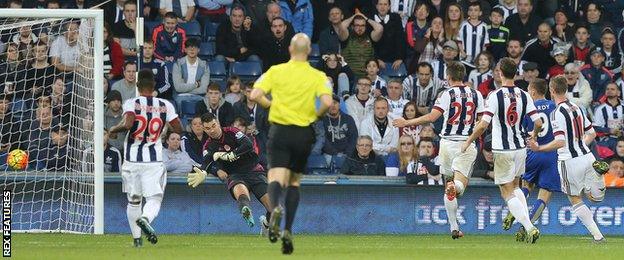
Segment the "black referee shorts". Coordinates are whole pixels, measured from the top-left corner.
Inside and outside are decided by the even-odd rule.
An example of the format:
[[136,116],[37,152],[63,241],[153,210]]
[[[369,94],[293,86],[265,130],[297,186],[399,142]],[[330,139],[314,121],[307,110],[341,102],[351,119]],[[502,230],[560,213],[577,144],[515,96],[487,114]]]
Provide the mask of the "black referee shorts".
[[293,173],[303,173],[307,163],[307,160],[311,152],[312,146],[315,141],[315,136],[313,128],[310,126],[306,127],[272,124],[269,131],[267,146],[267,153],[269,168],[282,167],[290,169]]

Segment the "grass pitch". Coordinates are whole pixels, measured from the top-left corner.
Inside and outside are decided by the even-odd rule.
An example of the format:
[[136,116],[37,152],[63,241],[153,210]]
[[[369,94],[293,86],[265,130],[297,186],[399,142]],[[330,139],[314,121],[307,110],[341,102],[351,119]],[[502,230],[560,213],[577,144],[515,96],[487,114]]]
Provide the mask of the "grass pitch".
[[[452,240],[449,235],[312,235],[295,235],[295,250],[293,255],[287,258],[304,259],[458,259],[588,259],[621,259],[624,254],[624,237],[609,237],[606,244],[593,244],[589,236],[584,237],[543,235],[534,245],[516,242],[512,235],[468,235],[462,239]],[[275,244],[270,244],[267,238],[247,235],[161,235],[157,245],[152,245],[144,239],[144,247],[137,249],[132,247],[132,238],[128,235],[100,235],[40,234],[14,234],[12,238],[12,256],[16,259],[151,259],[263,259],[286,258],[280,253],[281,241]]]

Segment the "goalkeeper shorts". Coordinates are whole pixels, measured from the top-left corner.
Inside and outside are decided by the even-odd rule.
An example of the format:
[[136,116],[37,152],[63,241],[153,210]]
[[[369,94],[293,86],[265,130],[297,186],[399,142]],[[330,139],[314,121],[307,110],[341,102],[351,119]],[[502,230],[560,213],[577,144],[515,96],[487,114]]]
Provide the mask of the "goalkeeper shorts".
[[246,186],[250,193],[253,193],[258,200],[267,193],[268,180],[264,173],[260,172],[253,172],[249,173],[232,174],[228,176],[226,184],[232,198],[237,199],[234,195],[233,188],[238,184],[242,184]]

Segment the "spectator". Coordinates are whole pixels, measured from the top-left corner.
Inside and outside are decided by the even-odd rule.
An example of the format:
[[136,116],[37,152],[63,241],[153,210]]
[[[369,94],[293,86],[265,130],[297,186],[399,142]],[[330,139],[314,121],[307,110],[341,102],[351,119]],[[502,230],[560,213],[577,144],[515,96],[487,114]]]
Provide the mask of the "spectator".
[[154,58],[154,44],[151,39],[146,39],[143,44],[143,51],[142,60],[140,64],[142,69],[150,69],[154,75],[155,80],[156,84],[155,89],[153,95],[159,98],[163,98],[168,100],[172,100],[172,94],[171,81],[170,77],[169,70],[163,61],[158,59]]
[[564,74],[564,68],[567,62],[569,50],[571,44],[564,42],[559,42],[554,45],[553,50],[550,55],[554,58],[556,64],[549,68],[547,74],[546,79],[554,78],[556,76]]
[[[429,63],[437,59],[442,55],[443,49],[443,45],[445,42],[445,37],[444,32],[443,21],[441,17],[434,17],[431,22],[431,28],[425,32],[425,43],[424,41],[425,46],[423,51],[418,59],[418,63],[426,62],[424,63]],[[409,71],[412,74],[416,69],[414,65],[414,67],[410,66]]]
[[39,9],[43,9],[47,8],[47,0],[25,0],[21,3],[23,3],[23,8],[30,8]]
[[[117,79],[122,77],[124,58],[122,49],[120,45],[113,39],[113,35],[109,25],[105,23],[103,33],[104,37],[103,64],[104,62],[103,68],[105,77],[109,80]],[[47,61],[47,55],[46,58]]]
[[381,96],[387,96],[387,91],[386,82],[383,78],[378,75],[380,69],[379,65],[378,60],[373,58],[368,60],[365,62],[366,70],[366,76],[371,80],[372,84],[372,93],[374,98]]
[[398,152],[389,155],[386,161],[386,168],[385,170],[386,176],[409,176],[407,183],[411,184],[415,184],[427,179],[427,173],[426,169],[419,161],[419,152],[415,142],[410,136],[404,135],[399,140]]
[[38,37],[33,33],[30,25],[24,25],[19,28],[19,32],[14,35],[11,39],[11,43],[12,42],[18,45],[18,47],[19,51],[23,53],[24,57],[25,56],[31,51],[33,45],[35,45],[38,41]]
[[136,81],[136,76],[137,68],[136,63],[132,61],[129,61],[124,64],[124,79],[116,82],[112,85],[111,90],[117,90],[121,95],[123,104],[127,99],[128,100],[137,96]]
[[473,173],[472,177],[477,178],[481,178],[490,180],[494,180],[494,159],[492,151],[491,134],[485,137],[485,142],[482,149],[480,149],[477,155],[475,162],[473,166]]
[[173,132],[168,132],[166,138],[167,148],[163,150],[163,162],[165,166],[168,173],[181,174],[185,174],[191,172],[193,166],[199,164],[191,158],[187,152],[180,149],[180,134]]
[[507,56],[515,61],[518,67],[517,76],[522,76],[523,72],[523,67],[526,62],[524,59],[523,61],[521,56],[522,56],[524,48],[524,43],[518,40],[513,39],[508,42],[507,49],[508,56],[507,54]]
[[360,78],[357,82],[357,93],[351,96],[345,101],[348,113],[354,120],[359,133],[362,128],[360,126],[365,119],[370,117],[373,113],[374,104],[374,100],[371,95],[371,82],[369,78]]
[[234,1],[232,0],[197,0],[198,11],[197,16],[199,21],[202,25],[202,29],[206,27],[208,22],[221,23],[227,20],[226,9],[231,6]]
[[401,17],[402,25],[405,28],[408,21],[417,10],[420,3],[417,3],[421,1],[413,0],[397,0],[393,1],[390,1],[391,6],[390,7],[390,11],[393,13],[397,13]]
[[44,89],[52,84],[55,76],[55,68],[48,61],[48,49],[47,45],[41,42],[38,42],[33,49],[35,54],[34,61],[30,62],[30,66],[26,72],[25,83],[22,89],[15,91],[14,98],[28,100],[37,98],[44,93]]
[[481,19],[482,11],[482,7],[479,2],[470,2],[468,9],[468,19],[461,24],[458,34],[458,38],[460,43],[460,57],[466,62],[474,65],[476,56],[484,50],[490,43],[486,24]]
[[355,77],[349,65],[345,62],[343,57],[341,55],[333,53],[322,55],[323,62],[320,65],[318,69],[325,73],[328,77],[332,79],[333,85],[333,93],[338,95],[342,97],[350,95],[351,93],[350,87]]
[[312,5],[309,0],[280,0],[279,3],[280,7],[283,11],[282,13],[282,17],[285,20],[290,22],[293,26],[295,33],[303,33],[307,35],[312,39],[314,19]]
[[208,86],[207,91],[203,100],[197,101],[196,106],[196,113],[200,115],[207,113],[212,113],[217,118],[220,125],[225,127],[226,126],[230,126],[234,118],[234,111],[232,106],[230,103],[226,102],[221,93],[220,87],[217,83],[211,82]]
[[288,26],[283,18],[278,17],[271,20],[271,30],[272,34],[268,37],[262,35],[255,31],[251,34],[252,45],[257,47],[258,53],[263,62],[263,71],[265,71],[272,66],[278,64],[286,62],[289,60],[290,56],[288,49],[293,34],[289,34]]
[[478,54],[475,59],[476,69],[471,71],[468,77],[467,85],[469,85],[473,88],[477,90],[479,85],[487,80],[492,78],[492,67],[494,64],[494,57],[487,50]]
[[22,6],[22,1],[20,0],[10,0],[8,4],[8,8],[15,9],[21,9],[23,5]]
[[[272,21],[276,18],[282,18],[282,11],[280,6],[276,1],[272,1],[267,4],[266,15],[266,20],[262,23],[256,23],[252,22],[251,29],[254,35],[256,34],[261,39],[269,39],[273,36],[272,27]],[[282,19],[285,26],[285,33],[289,39],[295,34],[292,23]],[[254,45],[254,49],[258,50],[262,48],[262,45]]]
[[173,98],[175,101],[178,108],[181,107],[181,102],[184,100],[194,102],[202,100],[201,95],[205,94],[210,80],[210,72],[206,61],[202,60],[197,56],[199,52],[199,40],[190,37],[186,42],[186,49],[185,47],[186,56],[177,59],[173,67],[173,73],[172,73],[174,88],[176,92]]
[[330,106],[326,115],[322,120],[325,132],[325,140],[322,152],[328,156],[345,156],[355,149],[358,135],[356,124],[353,118],[349,115],[340,110],[340,97],[336,95],[333,95],[333,104]]
[[174,62],[182,57],[185,52],[185,44],[187,41],[186,33],[184,29],[178,26],[178,18],[174,12],[169,12],[164,15],[163,23],[153,29],[152,38],[152,42],[155,44],[154,49],[154,57],[155,57],[166,62]]
[[617,139],[617,143],[615,148],[614,151],[614,155],[607,159],[612,159],[617,158],[621,160],[624,160],[624,137],[621,137]]
[[583,24],[577,24],[575,30],[575,37],[572,43],[572,47],[568,56],[569,58],[568,62],[574,62],[579,65],[583,65],[586,61],[590,53],[590,50],[596,46],[589,40],[590,35],[587,26]]
[[238,128],[241,132],[245,133],[250,139],[252,142],[252,146],[255,153],[258,154],[259,158],[259,163],[262,167],[264,169],[268,168],[267,167],[267,162],[266,153],[262,152],[261,152],[259,144],[257,139],[256,136],[257,133],[252,132],[249,128],[249,124],[246,120],[241,117],[236,117],[232,123],[232,127]]
[[605,28],[602,33],[601,40],[600,38],[601,44],[601,51],[605,59],[604,67],[609,70],[611,74],[616,74],[618,69],[622,66],[622,52],[618,48],[615,43],[616,43],[616,36],[614,32],[609,28]]
[[324,29],[320,32],[318,44],[319,44],[319,50],[322,55],[329,54],[333,54],[340,53],[340,41],[338,37],[338,32],[340,29],[340,25],[344,17],[342,10],[338,7],[335,6],[330,9],[328,18],[331,25]]
[[464,15],[468,15],[469,10],[470,6],[474,4],[478,4],[479,5],[482,12],[481,18],[482,17],[489,17],[490,14],[492,10],[492,8],[489,0],[466,0],[460,2],[462,8],[460,8],[464,11]]
[[269,127],[268,118],[268,111],[263,108],[253,101],[248,98],[253,88],[253,83],[245,85],[244,93],[245,97],[235,104],[234,105],[235,117],[242,117],[247,122],[249,122],[247,129],[252,135],[256,137],[260,148],[260,155],[266,154],[266,143],[268,136]]
[[458,59],[459,51],[459,47],[455,41],[451,40],[447,40],[443,46],[442,56],[439,58],[431,62],[431,66],[433,67],[433,76],[439,80],[444,81],[446,80],[446,75],[445,75],[447,63]]
[[25,149],[25,140],[21,140],[23,136],[20,133],[19,125],[19,121],[13,119],[13,115],[11,110],[11,96],[3,94],[0,94],[0,155],[4,160],[0,164],[4,164],[6,161],[6,157],[7,153],[13,150],[18,148]]
[[115,40],[119,43],[122,48],[122,51],[125,57],[129,58],[137,55],[136,51],[137,49],[135,38],[137,9],[136,0],[126,0],[123,5],[123,20],[116,22],[113,26],[113,33]]
[[244,96],[242,92],[242,84],[241,80],[238,76],[234,75],[231,75],[228,79],[226,87],[226,92],[224,97],[225,101],[233,105],[241,100]]
[[41,169],[42,164],[44,164],[47,170],[56,171],[64,171],[68,170],[69,166],[67,151],[68,134],[66,128],[59,125],[53,128],[50,134],[50,146],[45,148],[38,152],[39,160],[37,169]]
[[598,4],[594,2],[589,2],[586,6],[585,18],[586,18],[587,25],[590,36],[590,41],[595,45],[599,45],[601,36],[604,29],[612,26],[611,23],[605,21],[602,17],[602,7]]
[[429,6],[425,3],[421,2],[419,3],[415,3],[413,18],[405,25],[406,37],[409,48],[414,52],[413,57],[409,63],[407,68],[412,68],[418,61],[421,55],[424,51],[427,44],[427,35],[431,36],[431,25],[429,21]]
[[505,27],[509,28],[510,32],[510,38],[519,40],[522,42],[526,42],[535,37],[539,25],[541,22],[543,20],[534,13],[532,13],[533,9],[533,5],[531,0],[517,0],[517,7],[518,13],[512,15],[507,18],[505,23]]
[[374,175],[385,176],[385,164],[382,158],[376,155],[374,151],[372,151],[373,142],[371,136],[360,135],[357,140],[356,148],[354,152],[347,157],[340,169],[340,174],[351,175]]
[[481,93],[483,97],[487,97],[489,93],[493,91],[502,87],[502,83],[500,67],[499,68],[498,62],[494,67],[493,74],[491,79],[485,81],[478,86],[477,90]]
[[437,78],[433,76],[433,68],[430,63],[422,62],[417,65],[417,73],[414,75],[410,75],[403,80],[403,97],[408,100],[414,101],[417,106],[417,110],[419,114],[425,114],[429,112],[431,106],[435,101],[437,94],[442,88],[441,83]]
[[[119,91],[113,90],[108,93],[106,100],[108,104],[106,108],[104,113],[105,119],[105,128],[108,129],[116,125],[121,121],[123,116],[122,103],[122,97]],[[118,134],[117,133],[116,138],[109,139],[109,144],[113,147],[123,152],[124,141],[125,135],[126,137],[126,132],[122,132]]]
[[117,148],[113,147],[108,143],[109,139],[109,134],[107,129],[104,129],[104,172],[116,173],[120,172],[123,159],[120,152]]
[[577,65],[573,63],[568,63],[564,68],[564,72],[565,76],[568,86],[568,91],[566,97],[573,103],[584,109],[585,112],[587,112],[589,108],[592,101],[592,90],[588,82],[585,78],[579,77],[580,73]]
[[624,125],[624,105],[622,104],[620,99],[621,95],[621,91],[616,84],[611,82],[607,84],[606,91],[606,102],[596,107],[594,114],[593,124],[598,136],[597,143],[607,147],[612,150],[615,150],[618,138],[622,135],[622,128]]
[[377,155],[387,156],[389,153],[396,152],[396,147],[398,147],[398,141],[399,135],[398,128],[394,127],[389,120],[388,115],[389,111],[387,99],[380,97],[375,100],[374,105],[374,115],[364,119],[361,125],[360,134],[371,136],[373,141],[373,149]]
[[46,9],[60,9],[61,6],[60,5],[59,1],[55,0],[48,0],[47,2]]
[[23,72],[26,66],[26,63],[19,51],[17,44],[13,43],[8,43],[6,52],[0,58],[0,93],[11,94],[17,91],[19,92],[21,88],[19,83],[23,78],[22,72]]
[[[412,126],[400,127],[399,130],[399,137],[406,135],[411,136],[417,144],[419,142],[420,138],[419,134],[422,128],[421,125],[416,126],[410,125]],[[413,101],[409,101],[404,107],[402,117],[407,120],[413,119],[423,115],[418,112],[416,103]]]
[[268,23],[266,14],[268,5],[274,2],[271,0],[238,0],[243,6],[246,11],[247,15],[251,18],[253,24],[264,24]]
[[220,24],[216,33],[216,60],[221,61],[226,61],[231,62],[248,60],[259,61],[259,57],[253,54],[252,50],[250,49],[249,28],[243,29],[243,21],[245,18],[244,10],[239,5],[232,8],[229,21]]
[[200,114],[196,114],[191,120],[190,131],[185,133],[181,138],[183,150],[188,154],[193,161],[198,162],[203,162],[203,146],[208,139],[208,135],[204,132]]
[[443,17],[450,4],[451,3],[456,1],[450,0],[427,0],[429,1],[425,1],[430,5],[430,11],[434,16],[438,16]]
[[391,79],[388,84],[387,90],[388,88],[387,100],[389,104],[389,117],[393,119],[401,117],[405,106],[409,102],[402,97],[402,89],[403,91],[402,82],[398,79]]
[[[383,26],[375,21],[367,18],[362,13],[358,13],[340,23],[340,29],[338,32],[338,36],[341,42],[342,51],[342,55],[347,63],[349,63],[357,78],[365,77],[366,72],[365,65],[365,61],[374,57],[373,43],[377,42],[381,39],[383,32]],[[367,32],[367,22],[374,29],[368,34]],[[350,30],[347,28],[351,26]]]
[[395,70],[397,70],[403,62],[406,55],[406,36],[400,15],[395,13],[390,13],[390,0],[378,0],[376,6],[376,13],[373,18],[378,23],[382,25],[383,29],[381,38],[373,44],[375,57],[378,61],[380,68],[386,68],[386,66],[390,66]]
[[454,41],[458,40],[459,32],[461,24],[465,19],[462,11],[461,10],[461,6],[457,3],[454,2],[449,4],[445,12],[444,21],[444,29],[445,39]]
[[115,0],[117,1],[112,1],[105,4],[103,8],[104,10],[104,18],[106,23],[111,24],[115,24],[121,21],[123,21],[124,17],[124,5],[127,0]]
[[194,21],[195,9],[195,2],[192,0],[160,0],[160,10],[159,8],[160,15],[166,18],[167,17],[167,13],[172,12],[176,15],[176,19],[178,23],[184,23]]
[[429,137],[422,137],[418,143],[419,155],[420,161],[426,168],[428,175],[428,185],[442,185],[441,178],[439,169],[439,165],[436,164],[437,159],[435,155],[437,148],[433,138]]
[[80,54],[80,49],[78,45],[78,24],[74,22],[70,22],[65,24],[64,28],[65,30],[63,37],[57,37],[55,41],[51,44],[50,53],[49,55],[53,64],[58,72],[71,72],[75,70],[79,60]]
[[66,3],[63,7],[65,9],[88,9],[90,6],[91,5],[85,2],[88,0],[74,0]]
[[522,76],[516,77],[517,79],[514,81],[515,85],[525,91],[528,91],[528,85],[539,76],[538,64],[534,62],[528,62],[524,64],[523,69],[522,67],[523,72]]
[[570,25],[571,20],[565,10],[560,8],[561,9],[556,10],[554,16],[555,24],[553,28],[555,35],[560,41],[565,42],[569,42],[573,40],[575,32],[574,31],[574,27]]
[[499,4],[495,5],[493,9],[500,9],[502,12],[501,17],[502,15],[502,21],[504,22],[512,15],[517,13],[518,11],[517,6],[518,4],[516,0],[499,0]]
[[30,123],[30,129],[22,129],[19,131],[24,131],[29,133],[28,139],[29,141],[28,145],[29,161],[29,167],[42,168],[37,166],[38,159],[46,158],[47,156],[45,149],[51,146],[50,132],[52,127],[57,122],[53,122],[52,117],[52,110],[50,106],[41,106],[36,109],[36,119]]
[[555,61],[550,54],[552,51],[555,44],[559,42],[559,40],[552,37],[552,31],[550,26],[546,23],[541,23],[538,27],[537,38],[531,40],[527,42],[526,47],[522,56],[522,60],[524,60],[537,63],[539,71],[540,78],[544,78],[546,75],[548,69],[554,65],[555,65]]
[[608,84],[613,81],[613,74],[609,70],[604,67],[604,62],[605,58],[601,47],[596,47],[591,51],[590,58],[590,63],[585,65],[580,68],[580,70],[584,77],[589,83],[592,89],[592,103],[594,106],[599,104],[601,99],[603,99],[607,85]]
[[53,111],[53,118],[59,118],[63,125],[68,125],[70,120],[71,116],[72,96],[70,90],[67,89],[63,78],[59,77],[54,80],[54,84],[52,86],[52,90],[50,96],[51,100],[51,104]]
[[609,169],[608,173],[604,175],[605,185],[608,187],[624,187],[624,161],[620,158],[615,158],[610,161]]

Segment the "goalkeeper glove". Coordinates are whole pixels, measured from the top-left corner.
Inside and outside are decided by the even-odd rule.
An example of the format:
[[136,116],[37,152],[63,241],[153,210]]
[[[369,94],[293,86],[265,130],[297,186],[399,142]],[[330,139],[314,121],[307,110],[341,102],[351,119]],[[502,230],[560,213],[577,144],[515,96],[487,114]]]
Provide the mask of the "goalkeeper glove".
[[187,179],[188,185],[194,188],[201,184],[206,178],[207,177],[207,173],[203,170],[196,166],[193,166],[191,171],[188,175]]
[[602,175],[606,174],[609,170],[609,164],[603,161],[595,160],[592,164],[593,167],[598,174]]
[[222,156],[221,157],[222,160],[226,160],[227,161],[232,162],[238,159],[239,157],[233,152],[229,152],[227,153]]
[[226,152],[215,152],[213,155],[213,161],[218,161],[216,160],[222,159],[222,157],[226,154],[228,153]]

